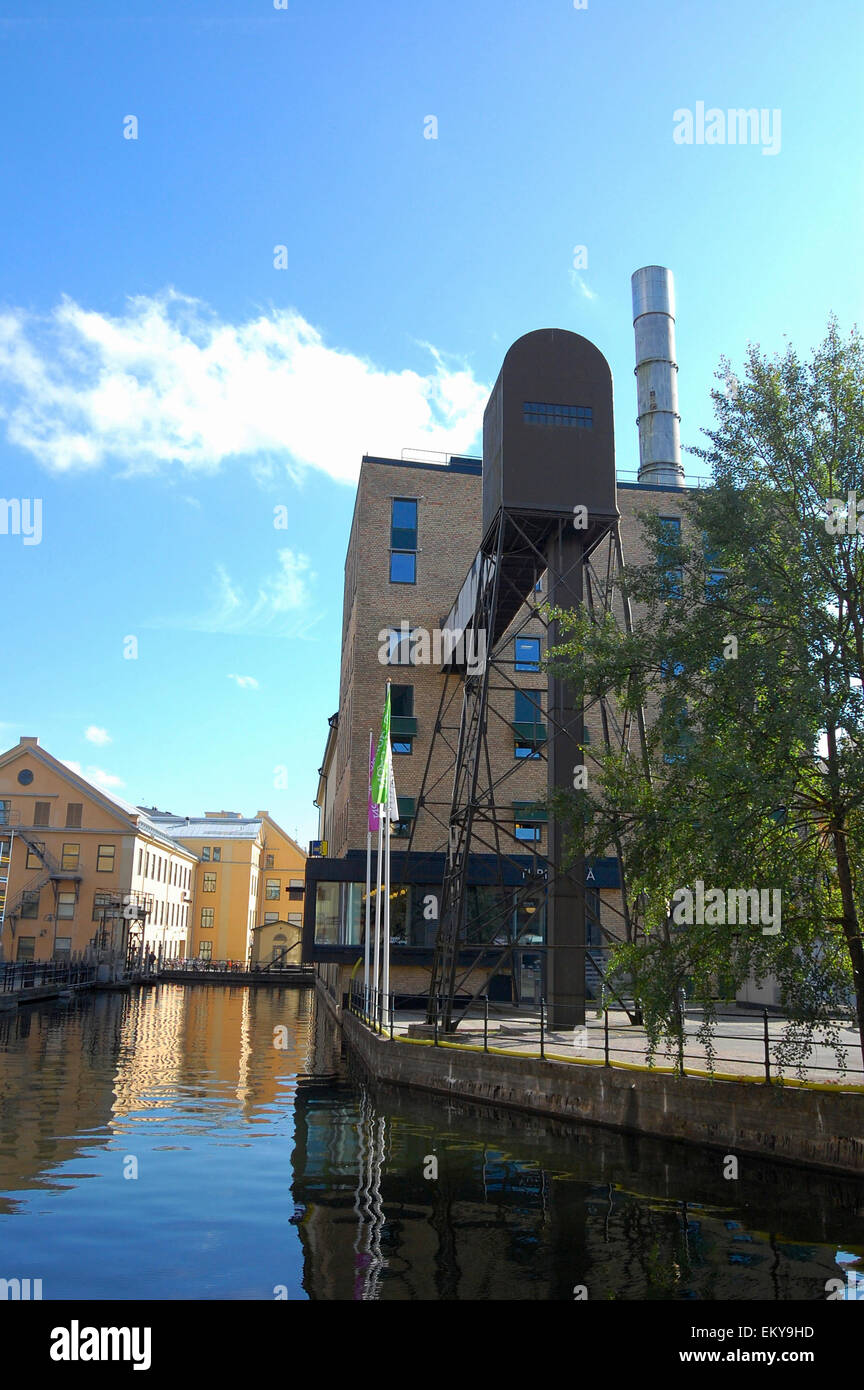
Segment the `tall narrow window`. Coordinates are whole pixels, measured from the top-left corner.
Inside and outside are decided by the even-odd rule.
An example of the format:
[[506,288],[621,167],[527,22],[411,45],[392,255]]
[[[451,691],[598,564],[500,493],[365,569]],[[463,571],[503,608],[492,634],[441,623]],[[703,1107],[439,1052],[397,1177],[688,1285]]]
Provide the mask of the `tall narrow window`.
[[104,872],[113,873],[115,865],[115,846],[112,844],[99,844],[97,851],[97,863],[96,868],[97,872]]
[[82,815],[83,803],[68,803],[66,809],[66,828],[79,828],[82,824]]
[[33,824],[37,826],[48,826],[50,821],[50,802],[35,801]]
[[676,552],[681,543],[681,520],[677,517],[661,517],[659,519],[661,530],[658,564],[663,572],[663,589],[665,598],[681,598],[683,593],[683,573],[680,567],[675,564]]
[[395,498],[392,500],[391,531],[390,583],[416,583],[417,519],[417,499]]

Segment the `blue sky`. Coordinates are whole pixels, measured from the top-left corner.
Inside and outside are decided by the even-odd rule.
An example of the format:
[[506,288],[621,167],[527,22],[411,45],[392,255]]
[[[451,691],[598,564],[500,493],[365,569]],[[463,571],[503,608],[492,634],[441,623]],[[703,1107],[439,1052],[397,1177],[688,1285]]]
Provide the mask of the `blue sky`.
[[[860,319],[864,12],[857,0],[815,6],[802,0],[587,0],[440,0],[430,7],[391,0],[189,0],[1,2],[0,173],[0,491],[5,498],[42,498],[42,541],[0,534],[5,663],[0,688],[0,746],[27,734],[131,800],[183,812],[267,809],[303,842],[316,833],[315,793],[328,716],[337,708],[343,563],[361,454],[412,448],[475,450],[483,402],[509,343],[534,327],[563,326],[593,339],[609,359],[615,379],[618,468],[637,466],[629,274],[642,264],[668,264],[676,274],[682,443],[694,444],[711,418],[709,394],[720,354],[740,362],[750,340],[769,350],[816,343],[832,310],[845,328]],[[673,114],[705,106],[781,111],[780,148],[675,143]],[[137,637],[138,659],[123,659],[126,637]],[[587,247],[587,267],[574,269],[574,247]]]

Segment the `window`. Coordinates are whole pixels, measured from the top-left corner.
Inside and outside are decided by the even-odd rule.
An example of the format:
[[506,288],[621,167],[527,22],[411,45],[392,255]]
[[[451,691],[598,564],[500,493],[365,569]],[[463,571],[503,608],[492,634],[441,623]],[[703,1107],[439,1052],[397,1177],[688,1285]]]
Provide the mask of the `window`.
[[143,849],[139,848],[138,853],[138,875],[140,876],[142,872]]
[[272,852],[265,855],[265,869],[272,869],[274,866],[275,856]]
[[33,960],[35,955],[35,936],[23,936],[18,937],[16,959],[19,963]]
[[77,870],[79,865],[80,849],[79,844],[71,843],[64,843],[62,847],[61,864],[61,870]]
[[392,551],[390,559],[390,583],[416,584],[416,553]]
[[406,623],[399,628],[384,629],[386,641],[382,639],[383,644],[379,651],[379,657],[386,656],[386,664],[393,665],[413,665],[414,641],[416,634],[416,630],[410,629]]
[[35,841],[27,847],[26,869],[38,869],[44,866],[44,862],[41,856],[45,850],[45,842]]
[[304,895],[305,885],[303,880],[292,878],[289,882],[289,900],[298,901],[302,901]]
[[391,548],[398,550],[417,551],[417,499],[401,498],[394,498],[392,502],[391,523]]
[[541,829],[540,825],[534,823],[522,821],[515,822],[515,837],[517,840],[530,842],[539,842],[541,838]]
[[202,929],[212,929],[214,925],[215,915],[215,909],[206,907],[201,909],[201,920],[200,924]]
[[302,927],[302,917],[298,914],[289,914],[287,920],[293,926],[298,927]]
[[541,692],[514,691],[514,723],[531,723],[538,724],[542,722],[541,697]]
[[97,857],[96,872],[102,872],[113,873],[115,865],[115,846],[112,844],[99,844],[97,852]]
[[264,917],[264,924],[271,924],[279,920],[279,912],[265,912]]
[[539,745],[546,740],[546,726],[542,723],[543,716],[541,706],[542,692],[538,690],[533,692],[516,690],[514,694],[514,717],[513,721],[515,737],[514,756],[518,759],[540,757]]
[[54,942],[54,955],[55,959],[61,957],[68,956],[71,951],[71,937],[63,937],[57,936]]
[[540,672],[540,638],[526,637],[516,637],[515,642],[515,671]]
[[216,873],[211,871],[203,873],[203,892],[216,892]]
[[68,803],[66,809],[66,828],[80,828],[82,824],[82,815],[83,803]]
[[394,498],[392,502],[391,527],[390,582],[414,584],[416,580],[417,526],[417,499]]
[[533,402],[524,402],[523,407],[523,422],[527,424],[553,426],[563,426],[589,428],[593,428],[593,412],[591,407]]
[[415,812],[415,799],[408,797],[397,797],[399,818],[392,822],[392,835],[396,838],[408,838],[411,832],[411,828]]
[[57,918],[63,920],[69,920],[74,917],[76,896],[75,891],[59,892],[57,898]]
[[149,878],[150,874],[150,856],[148,851],[145,857],[145,863],[144,876]]
[[34,919],[38,917],[38,913],[40,894],[40,889],[25,890],[22,894],[22,903],[20,913],[21,919]]
[[658,552],[658,563],[663,572],[663,593],[665,598],[681,598],[683,594],[683,573],[679,566],[667,565],[666,558],[668,553],[670,560],[681,543],[681,520],[677,517],[666,517],[662,516],[658,518],[660,525],[660,544]]
[[207,940],[199,942],[198,954],[201,959],[208,961],[212,960],[212,941]]
[[47,826],[50,822],[50,803],[43,801],[35,801],[33,825],[38,826]]
[[267,879],[265,882],[265,899],[270,900],[279,899],[281,891],[281,883],[279,879]]
[[0,800],[0,824],[7,825],[10,823],[11,811],[11,800]]
[[201,856],[203,862],[210,862],[211,855],[209,846],[202,847]]
[[391,715],[398,718],[414,716],[414,685],[391,684]]
[[536,743],[517,739],[514,746],[514,751],[516,759],[527,759],[525,758],[539,759],[541,754]]
[[213,862],[221,862],[221,846],[213,846]]

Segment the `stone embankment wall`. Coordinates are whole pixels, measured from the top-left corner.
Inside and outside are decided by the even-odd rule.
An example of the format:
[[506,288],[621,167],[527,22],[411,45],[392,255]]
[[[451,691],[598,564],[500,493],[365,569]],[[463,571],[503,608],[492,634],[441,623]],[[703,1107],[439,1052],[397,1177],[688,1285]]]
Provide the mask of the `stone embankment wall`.
[[568,1122],[600,1124],[623,1130],[708,1146],[736,1155],[749,1153],[838,1172],[864,1174],[864,1093],[835,1093],[820,1089],[674,1076],[661,1073],[474,1052],[459,1048],[383,1039],[371,1033],[355,1016],[343,1011],[341,1020],[345,1039],[374,1077],[391,1083],[508,1108],[552,1116]]

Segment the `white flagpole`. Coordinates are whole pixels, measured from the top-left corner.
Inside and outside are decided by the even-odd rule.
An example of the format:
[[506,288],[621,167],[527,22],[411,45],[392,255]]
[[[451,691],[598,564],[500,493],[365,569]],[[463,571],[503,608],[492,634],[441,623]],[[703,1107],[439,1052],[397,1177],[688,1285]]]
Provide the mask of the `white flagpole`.
[[[383,808],[379,807],[378,845],[377,856],[376,881],[375,928],[373,990],[377,991],[379,983],[381,933],[381,878],[382,858]],[[377,1008],[377,994],[373,998],[373,1003]]]
[[390,878],[391,874],[390,837],[391,824],[390,819],[390,807],[392,778],[392,749],[388,738],[387,761],[387,799],[385,829],[385,877],[384,900],[384,946],[383,969],[384,975],[383,990],[385,1009],[388,1005],[390,986]]
[[371,762],[373,739],[373,734],[370,730],[370,788],[367,797],[367,838],[366,876],[365,928],[364,945],[364,993],[365,1011],[368,1018],[370,1003],[370,965],[371,943],[370,939],[371,885],[371,830],[369,824],[369,816],[371,804]]

